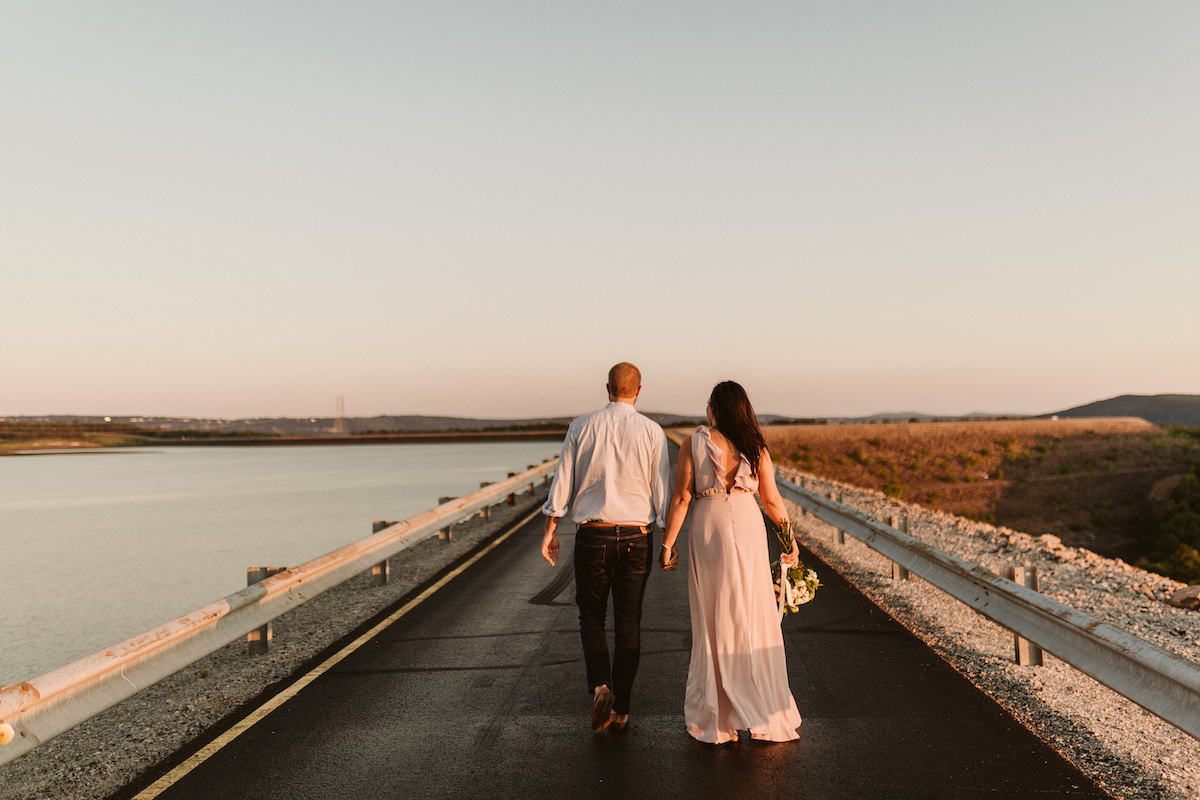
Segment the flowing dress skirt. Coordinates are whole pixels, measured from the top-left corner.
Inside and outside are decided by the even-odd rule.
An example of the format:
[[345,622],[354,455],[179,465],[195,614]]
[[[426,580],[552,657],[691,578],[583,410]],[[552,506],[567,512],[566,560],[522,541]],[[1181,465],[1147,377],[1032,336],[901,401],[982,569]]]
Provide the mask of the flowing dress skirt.
[[749,730],[754,738],[778,742],[797,739],[801,718],[789,687],[781,627],[771,578],[765,526],[758,506],[751,492],[736,491],[698,497],[693,504],[689,537],[689,591],[692,645],[685,701],[685,719],[689,734],[700,741],[719,744],[737,738],[737,730]]

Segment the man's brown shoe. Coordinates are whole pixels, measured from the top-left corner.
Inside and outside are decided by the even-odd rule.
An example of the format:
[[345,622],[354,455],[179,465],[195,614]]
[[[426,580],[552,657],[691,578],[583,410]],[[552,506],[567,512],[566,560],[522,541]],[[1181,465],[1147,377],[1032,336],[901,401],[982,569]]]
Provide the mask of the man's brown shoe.
[[611,716],[610,729],[615,733],[625,733],[628,728],[630,718],[628,714],[618,714],[614,712]]
[[596,731],[602,730],[610,724],[612,708],[615,697],[607,685],[601,685],[595,689],[591,726]]

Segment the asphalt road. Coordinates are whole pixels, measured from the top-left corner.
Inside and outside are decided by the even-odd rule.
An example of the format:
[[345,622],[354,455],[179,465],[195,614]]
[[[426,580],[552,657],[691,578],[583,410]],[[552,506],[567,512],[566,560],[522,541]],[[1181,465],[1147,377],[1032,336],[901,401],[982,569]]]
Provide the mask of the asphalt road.
[[[571,582],[551,605],[530,603],[556,574],[539,556],[540,519],[535,519],[477,563],[160,795],[171,800],[245,798],[559,797],[876,798],[954,798],[1107,797],[1082,774],[1028,732],[921,643],[808,553],[825,583],[815,600],[783,623],[792,691],[805,721],[798,743],[712,746],[695,742],[685,733],[682,709],[690,643],[685,547],[678,572],[652,574],[646,598],[643,653],[628,733],[593,732]],[[574,537],[563,536],[564,553]]]

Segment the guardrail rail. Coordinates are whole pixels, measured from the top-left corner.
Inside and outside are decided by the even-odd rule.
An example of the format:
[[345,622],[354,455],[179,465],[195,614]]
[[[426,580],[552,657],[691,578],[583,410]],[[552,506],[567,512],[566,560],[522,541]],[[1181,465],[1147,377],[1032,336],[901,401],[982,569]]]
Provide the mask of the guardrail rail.
[[0,745],[0,764],[10,762],[41,744],[265,624],[314,597],[502,499],[539,479],[547,479],[558,464],[556,457],[508,479],[490,485],[389,526],[362,539],[288,569],[152,629],[28,681],[0,688],[0,742],[11,737],[10,743]]
[[1015,633],[1031,641],[1135,703],[1200,740],[1200,665],[1025,587],[939,549],[784,477],[781,470],[776,481],[781,493],[810,514],[863,542],[878,553]]

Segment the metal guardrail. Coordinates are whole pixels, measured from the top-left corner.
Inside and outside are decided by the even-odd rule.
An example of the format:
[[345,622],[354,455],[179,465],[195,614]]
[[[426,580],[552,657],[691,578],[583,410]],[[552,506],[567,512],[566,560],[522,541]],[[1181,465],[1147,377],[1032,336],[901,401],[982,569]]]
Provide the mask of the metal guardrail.
[[817,518],[853,536],[887,558],[1017,634],[1029,640],[1195,738],[1200,739],[1200,666],[1124,631],[927,544],[907,534],[777,475],[777,483],[782,493]]
[[664,432],[668,439],[676,445],[682,445],[687,438],[684,434],[679,431],[671,429],[666,429]]
[[12,734],[12,742],[0,746],[0,764],[6,763],[283,614],[324,591],[354,577],[382,561],[493,504],[555,470],[557,457],[524,472],[391,525],[369,536],[291,568],[141,634],[28,681],[0,688],[0,727],[0,733]]

